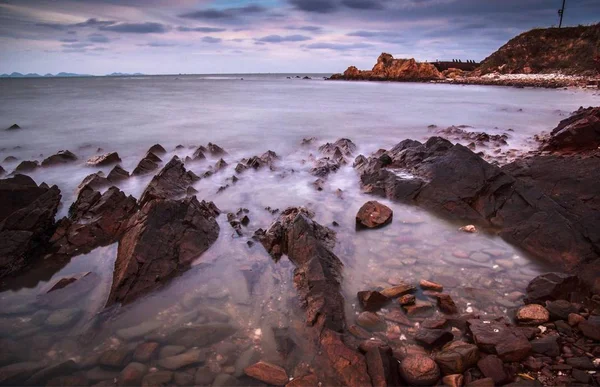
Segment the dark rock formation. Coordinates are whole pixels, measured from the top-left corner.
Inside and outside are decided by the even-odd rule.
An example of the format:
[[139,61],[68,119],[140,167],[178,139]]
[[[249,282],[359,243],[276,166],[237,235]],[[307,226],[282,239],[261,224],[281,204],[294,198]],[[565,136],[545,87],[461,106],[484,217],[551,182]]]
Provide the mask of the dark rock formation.
[[144,175],[149,173],[159,168],[157,163],[163,161],[157,156],[153,152],[148,152],[145,157],[141,160],[131,174],[134,176]]
[[592,107],[584,108],[582,107],[573,113],[570,117],[563,120],[551,132],[548,138],[545,139],[542,148],[543,150],[564,152],[571,151],[596,150],[600,145],[600,107]]
[[57,186],[48,187],[44,185],[39,186],[28,176],[18,174],[11,178],[0,180],[0,238],[0,278],[16,273],[24,268],[42,254],[54,230],[55,225],[54,220],[61,198],[60,191]]
[[109,152],[111,153],[102,154],[104,155],[95,156],[87,160],[87,164],[91,166],[104,166],[113,164],[121,162],[121,160],[117,152]]
[[207,147],[207,151],[213,156],[218,157],[225,155],[227,155],[227,152],[222,148],[217,145],[212,143],[208,143]]
[[1,166],[0,167],[0,177],[4,176],[6,173],[5,169]]
[[416,62],[415,59],[394,59],[392,55],[383,52],[379,57],[373,69],[369,71],[362,71],[351,65],[343,74],[335,74],[329,79],[360,80],[391,81],[421,81],[443,79],[442,75],[433,64]]
[[140,199],[140,206],[152,200],[159,199],[174,198],[178,196],[182,196],[186,194],[187,190],[192,184],[200,179],[200,178],[190,171],[187,171],[182,161],[175,155],[165,166],[151,181],[143,193]]
[[44,159],[41,164],[42,167],[47,167],[59,165],[73,162],[77,160],[77,156],[71,152],[67,150],[62,150],[57,153]]
[[271,170],[274,169],[274,165],[275,161],[279,158],[275,152],[269,150],[260,156],[254,156],[247,159],[242,159],[236,166],[235,170],[238,174],[244,171],[244,170],[252,168],[257,170],[266,167],[270,168]]
[[112,187],[102,194],[87,185],[80,192],[76,201],[70,206],[68,218],[63,218],[59,223],[51,242],[58,253],[71,256],[87,253],[97,247],[106,245],[116,242],[124,232],[128,221],[137,210],[136,200],[131,196],[127,196],[116,187]]
[[109,173],[107,176],[107,180],[113,184],[124,180],[128,179],[130,176],[129,172],[123,169],[120,165],[116,165]]
[[218,239],[219,227],[215,219],[218,214],[213,203],[199,202],[195,196],[178,201],[157,199],[145,202],[141,210],[132,217],[126,227],[127,230],[119,242],[118,251],[112,285],[107,305],[118,303],[128,303],[139,297],[160,287],[170,279],[188,269],[192,261],[208,249]]
[[23,162],[19,163],[14,172],[22,173],[25,172],[30,172],[35,170],[39,167],[39,163],[36,161],[21,161]]
[[349,139],[342,138],[333,143],[327,143],[319,147],[319,151],[325,156],[316,160],[313,167],[310,172],[313,175],[322,178],[327,177],[330,173],[335,172],[343,165],[348,163],[347,157],[350,157],[356,149],[356,145]]
[[[497,230],[503,238],[539,257],[566,268],[571,268],[597,257],[600,247],[576,215],[566,210],[558,203],[535,186],[531,186],[488,163],[462,145],[454,145],[440,137],[432,137],[424,144],[409,139],[398,144],[387,153],[393,162],[385,168],[380,158],[357,159],[355,168],[361,173],[361,184],[366,191],[400,201],[420,205],[445,217]],[[399,176],[396,171],[412,174],[413,178]]]
[[14,124],[9,127],[5,129],[8,131],[10,131],[22,129],[21,128],[19,125],[15,124]]
[[508,135],[504,134],[500,135],[489,134],[484,132],[475,132],[466,130],[463,126],[451,126],[444,129],[440,129],[435,131],[436,134],[449,140],[467,142],[471,143],[473,147],[499,147],[507,144]]
[[159,144],[155,144],[149,148],[148,153],[151,153],[157,155],[162,155],[166,154],[166,150],[163,146]]

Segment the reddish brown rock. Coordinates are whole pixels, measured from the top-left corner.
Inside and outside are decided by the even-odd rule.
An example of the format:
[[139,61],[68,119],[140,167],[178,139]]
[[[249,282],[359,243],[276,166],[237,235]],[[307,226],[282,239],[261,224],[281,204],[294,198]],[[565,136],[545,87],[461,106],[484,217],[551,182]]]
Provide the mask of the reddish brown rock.
[[399,385],[399,374],[398,361],[393,358],[393,353],[390,347],[374,346],[367,350],[365,356],[367,364],[368,373],[373,387],[380,387],[395,386]]
[[506,383],[509,379],[509,375],[505,372],[503,363],[501,359],[494,355],[489,355],[478,361],[477,365],[485,377],[491,378],[495,385],[500,385]]
[[416,300],[414,304],[405,305],[403,306],[408,316],[415,317],[424,317],[431,316],[434,312],[433,304],[429,302],[420,300]]
[[323,353],[323,357],[328,362],[320,364],[330,367],[335,371],[337,382],[332,383],[336,385],[359,386],[367,386],[372,384],[368,374],[367,365],[364,356],[349,347],[342,342],[339,334],[326,328],[321,335],[320,343]]
[[596,341],[600,341],[600,316],[591,316],[585,321],[581,321],[578,326],[582,333],[587,337],[591,339]]
[[42,255],[48,246],[48,242],[55,228],[54,218],[58,209],[61,197],[60,191],[57,186],[48,187],[44,184],[39,186],[28,176],[18,174],[13,177],[0,181],[0,234],[0,278],[17,273]]
[[479,351],[476,345],[475,345],[460,341],[456,341],[450,343],[443,347],[441,351],[436,354],[435,359],[442,372],[444,375],[453,374],[462,374],[468,369],[476,365],[480,357]]
[[190,171],[187,171],[182,161],[175,155],[165,166],[151,181],[143,193],[140,199],[140,206],[152,200],[172,198],[185,195],[189,187],[200,178]]
[[435,296],[437,300],[437,305],[440,310],[444,313],[449,314],[454,314],[458,313],[458,308],[449,294],[441,293],[440,293]]
[[148,362],[152,357],[156,354],[160,344],[156,342],[143,342],[137,346],[133,354],[133,360],[137,362],[144,363]]
[[530,304],[522,307],[518,310],[516,315],[516,319],[520,324],[531,325],[537,325],[542,324],[548,321],[550,316],[548,310],[542,306],[537,304]]
[[412,326],[413,324],[411,322],[401,310],[397,309],[392,309],[387,313],[383,314],[384,319],[390,321],[407,326]]
[[128,179],[130,176],[129,172],[123,169],[120,165],[116,165],[109,173],[107,176],[107,180],[112,183],[114,184],[124,180]]
[[260,361],[244,369],[245,374],[253,378],[261,381],[270,385],[281,386],[285,385],[288,381],[288,376],[285,370],[278,366],[264,361]]
[[138,176],[148,174],[153,171],[159,168],[158,163],[162,161],[158,156],[151,152],[148,152],[144,158],[140,161],[132,173],[133,176]]
[[383,52],[379,57],[375,65],[372,70],[364,71],[359,70],[355,67],[351,66],[345,71],[343,75],[337,74],[331,77],[331,79],[360,80],[405,81],[420,81],[440,79],[444,77],[433,64],[416,62],[415,59],[394,59],[392,55]]
[[440,371],[436,363],[432,359],[427,356],[419,355],[411,355],[402,360],[400,367],[400,372],[402,377],[409,385],[416,386],[431,386],[436,384],[440,378]]
[[313,387],[318,385],[319,384],[316,375],[312,374],[308,374],[303,376],[294,378],[294,379],[285,385],[285,387]]
[[439,292],[443,291],[443,286],[440,284],[431,281],[425,280],[421,280],[419,284],[422,289],[426,290],[430,290],[434,291]]
[[369,201],[360,208],[356,216],[356,224],[368,228],[376,228],[384,226],[388,224],[392,221],[393,213],[390,208],[376,201]]
[[134,362],[129,364],[120,372],[118,379],[118,384],[121,386],[139,386],[143,378],[147,371],[147,367],[143,364]]
[[440,329],[433,329],[421,328],[414,334],[414,339],[425,347],[430,349],[437,348],[443,346],[453,340],[455,338],[451,332]]
[[442,378],[442,382],[445,386],[452,387],[462,387],[464,384],[464,378],[462,374],[450,374],[452,375],[447,375]]
[[128,303],[141,296],[160,287],[170,279],[188,269],[192,261],[198,257],[216,241],[219,233],[219,227],[215,219],[218,214],[213,203],[199,202],[194,196],[179,201],[165,200],[153,200],[147,203],[130,220],[127,226],[127,230],[120,240],[111,289],[107,305],[111,305],[117,302]]
[[101,155],[90,157],[92,158],[88,159],[86,163],[91,166],[104,166],[113,164],[121,162],[121,160],[117,152],[112,152]]
[[472,319],[468,321],[469,329],[477,346],[483,351],[492,354],[496,354],[504,361],[509,362],[522,360],[531,352],[531,345],[525,336],[519,331],[503,323],[491,320],[486,320]]
[[401,305],[407,305],[414,304],[416,299],[414,295],[410,294],[406,294],[398,298],[398,303]]
[[59,165],[73,162],[77,160],[77,156],[71,152],[67,150],[62,150],[54,155],[50,156],[42,161],[41,166],[43,167],[47,167]]
[[368,330],[373,331],[384,331],[387,327],[384,319],[375,313],[371,312],[363,312],[358,315],[357,320],[358,325]]
[[539,275],[529,282],[526,291],[527,293],[525,303],[537,303],[542,304],[547,300],[565,299],[569,297],[571,292],[573,292],[579,289],[579,281],[576,276],[562,273],[551,272]]
[[403,283],[387,288],[381,291],[382,292],[380,293],[389,298],[394,298],[399,297],[408,293],[412,292],[416,290],[416,287],[412,285],[406,283]]
[[570,151],[593,150],[597,149],[600,145],[600,107],[589,107],[587,108],[581,108],[572,114],[570,117],[563,120],[551,132],[549,138],[545,140],[542,149],[552,151]]
[[361,291],[357,293],[357,296],[360,304],[364,310],[374,312],[378,310],[386,304],[389,300],[388,298],[379,292],[375,291]]

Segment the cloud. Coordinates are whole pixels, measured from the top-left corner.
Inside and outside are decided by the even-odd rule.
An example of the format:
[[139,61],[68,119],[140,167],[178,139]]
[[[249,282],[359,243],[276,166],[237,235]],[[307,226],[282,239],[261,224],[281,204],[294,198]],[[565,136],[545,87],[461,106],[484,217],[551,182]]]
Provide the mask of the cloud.
[[332,0],[289,0],[289,2],[301,11],[319,13],[329,13],[334,12],[337,8],[337,4]]
[[217,38],[209,36],[206,36],[201,39],[201,40],[206,43],[218,43],[222,41],[222,39],[221,38]]
[[103,31],[107,31],[123,33],[149,34],[152,33],[165,33],[169,31],[169,27],[163,24],[154,22],[147,22],[143,23],[122,23],[111,25],[105,26],[101,26],[99,29]]
[[286,26],[285,28],[289,30],[297,30],[311,32],[318,32],[322,31],[322,27],[318,26],[312,26],[308,25],[306,26]]
[[274,35],[269,35],[255,40],[259,41],[257,42],[272,43],[293,42],[297,42],[311,40],[312,38],[306,36],[300,35],[290,35],[286,36]]
[[140,44],[137,46],[155,47],[155,48],[162,47],[173,47],[177,45],[173,43],[161,42],[151,42],[149,43],[144,44]]
[[340,51],[356,50],[361,49],[365,49],[372,48],[373,45],[365,43],[354,43],[350,44],[338,43],[329,43],[324,42],[311,44],[304,46],[309,49],[326,49]]
[[78,39],[70,38],[63,38],[65,39],[60,39],[60,42],[67,43],[73,43],[78,42]]
[[378,0],[342,0],[343,5],[349,8],[363,10],[380,9],[384,9],[382,1]]
[[266,10],[265,8],[257,5],[249,5],[244,7],[239,7],[220,9],[212,8],[186,13],[179,15],[179,17],[200,20],[218,20],[235,19],[241,16],[262,13]]
[[355,37],[368,38],[372,40],[376,40],[389,43],[402,43],[406,41],[406,33],[394,31],[373,31],[362,30],[358,31],[354,31],[345,35],[351,37]]
[[178,31],[183,32],[193,32],[212,33],[223,32],[227,30],[228,29],[223,28],[209,27],[187,27],[181,26],[177,28]]
[[88,36],[88,41],[96,43],[106,43],[110,42],[110,39],[104,35],[98,33],[94,33],[89,35]]
[[[34,24],[37,26],[48,28],[61,31],[73,28],[98,27],[105,27],[110,26],[116,24],[116,21],[104,20],[99,20],[95,18],[90,18],[84,22],[69,24],[53,23],[49,23],[43,22]],[[68,31],[67,33],[71,34],[75,34],[75,31]]]

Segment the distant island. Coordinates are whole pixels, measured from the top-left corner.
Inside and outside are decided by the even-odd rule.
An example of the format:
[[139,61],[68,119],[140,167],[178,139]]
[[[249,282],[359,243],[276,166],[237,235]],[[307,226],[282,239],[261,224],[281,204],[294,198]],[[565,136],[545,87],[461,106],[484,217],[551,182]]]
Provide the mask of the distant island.
[[[48,78],[52,77],[54,78],[77,77],[95,77],[95,75],[85,74],[70,73],[66,72],[62,72],[55,74],[48,73],[44,75],[42,75],[35,73],[31,73],[23,74],[18,72],[14,72],[10,74],[5,73],[0,75],[0,78]],[[112,77],[135,76],[142,76],[145,74],[139,73],[135,73],[131,74],[127,73],[114,72],[103,76]]]

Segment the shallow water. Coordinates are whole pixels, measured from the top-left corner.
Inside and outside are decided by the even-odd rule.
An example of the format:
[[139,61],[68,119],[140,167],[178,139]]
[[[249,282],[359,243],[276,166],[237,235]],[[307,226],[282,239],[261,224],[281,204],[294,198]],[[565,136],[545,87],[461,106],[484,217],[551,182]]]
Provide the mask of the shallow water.
[[[513,128],[509,147],[524,147],[532,134],[551,129],[564,115],[580,106],[598,103],[593,92],[565,90],[542,90],[450,85],[333,82],[245,76],[245,80],[156,77],[140,79],[96,79],[0,80],[0,127],[19,123],[24,128],[17,132],[0,131],[0,161],[10,154],[21,159],[39,159],[65,148],[80,156],[75,164],[37,170],[30,174],[38,183],[58,184],[64,197],[58,216],[64,216],[83,177],[98,170],[84,165],[99,147],[120,152],[124,169],[131,171],[151,144],[160,143],[170,152],[162,157],[164,165],[174,154],[182,158],[193,153],[194,146],[214,142],[226,149],[228,168],[195,183],[199,199],[214,201],[223,213],[218,219],[221,230],[218,241],[187,271],[160,290],[125,307],[104,309],[112,278],[117,245],[102,247],[66,262],[44,261],[23,276],[9,280],[10,289],[0,293],[0,339],[12,357],[0,359],[3,363],[27,360],[51,362],[73,358],[88,368],[78,372],[92,381],[110,380],[119,369],[96,369],[98,354],[112,347],[132,352],[141,341],[159,341],[162,349],[170,344],[164,337],[178,327],[226,321],[238,329],[234,335],[210,344],[205,366],[213,374],[225,373],[238,375],[242,363],[259,358],[287,366],[289,374],[308,353],[283,358],[279,350],[281,332],[304,320],[292,282],[293,265],[285,258],[275,263],[258,243],[250,247],[246,243],[257,228],[266,229],[277,215],[266,210],[302,205],[314,212],[316,221],[337,231],[338,242],[334,250],[344,264],[343,287],[349,325],[359,310],[355,292],[425,279],[440,282],[453,297],[460,311],[510,316],[521,302],[521,294],[529,280],[547,268],[495,236],[480,233],[467,234],[457,230],[463,225],[446,222],[420,209],[383,200],[394,212],[394,221],[384,229],[356,231],[355,215],[362,203],[373,198],[360,192],[356,174],[349,165],[328,177],[322,192],[312,186],[310,154],[317,155],[317,145],[343,137],[352,138],[364,155],[407,138],[423,139],[430,135],[429,124],[443,127],[462,124],[493,133]],[[238,160],[273,149],[280,157],[274,170],[244,171],[235,185],[228,181]],[[80,289],[51,296],[43,295],[59,278],[92,271],[80,281]],[[248,208],[250,221],[240,238],[226,221],[226,213]],[[153,175],[131,178],[118,187],[138,198]],[[412,328],[390,324],[386,336],[399,344]],[[210,159],[185,165],[200,176],[218,160]],[[314,146],[299,147],[302,137],[319,137]],[[0,164],[10,172],[19,161]],[[179,143],[186,147],[174,152]],[[146,363],[156,367],[155,359]]]

